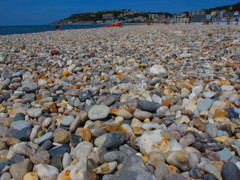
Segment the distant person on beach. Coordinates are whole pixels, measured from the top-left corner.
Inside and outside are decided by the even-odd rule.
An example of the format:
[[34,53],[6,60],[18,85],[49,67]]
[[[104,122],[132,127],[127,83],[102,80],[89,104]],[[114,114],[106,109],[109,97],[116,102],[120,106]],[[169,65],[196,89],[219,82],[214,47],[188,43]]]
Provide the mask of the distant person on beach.
[[56,26],[56,31],[60,31],[62,30],[58,27],[60,26]]

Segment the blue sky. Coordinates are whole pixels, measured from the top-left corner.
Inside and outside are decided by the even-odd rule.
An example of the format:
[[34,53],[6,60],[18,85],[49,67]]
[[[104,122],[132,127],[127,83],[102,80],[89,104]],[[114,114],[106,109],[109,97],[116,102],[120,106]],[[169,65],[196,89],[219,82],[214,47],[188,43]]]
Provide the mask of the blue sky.
[[180,13],[186,11],[196,10],[226,5],[233,4],[240,2],[239,0],[0,0],[0,25],[34,25],[47,24],[68,17],[72,14],[78,13],[91,12],[102,10],[129,9],[138,11],[151,12],[161,12]]

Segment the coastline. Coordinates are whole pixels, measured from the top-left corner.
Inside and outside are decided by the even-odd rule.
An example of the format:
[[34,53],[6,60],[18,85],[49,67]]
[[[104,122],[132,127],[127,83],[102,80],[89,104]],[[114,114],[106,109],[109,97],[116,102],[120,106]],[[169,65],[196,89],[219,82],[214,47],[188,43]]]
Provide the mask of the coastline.
[[151,26],[145,24],[137,26],[133,25],[121,27],[82,29],[43,32],[28,34],[4,35],[0,36],[0,44],[2,48],[0,54],[0,90],[0,125],[1,165],[6,168],[0,169],[2,176],[18,179],[38,177],[42,179],[73,179],[83,177],[82,179],[111,178],[118,178],[127,179],[130,173],[132,178],[142,177],[153,180],[172,177],[181,179],[194,178],[202,179],[206,176],[213,176],[217,179],[223,179],[228,176],[226,171],[230,166],[235,177],[239,176],[240,136],[239,122],[240,108],[240,71],[239,66],[240,48],[239,27],[234,25],[212,25],[172,24],[168,25],[158,24]]

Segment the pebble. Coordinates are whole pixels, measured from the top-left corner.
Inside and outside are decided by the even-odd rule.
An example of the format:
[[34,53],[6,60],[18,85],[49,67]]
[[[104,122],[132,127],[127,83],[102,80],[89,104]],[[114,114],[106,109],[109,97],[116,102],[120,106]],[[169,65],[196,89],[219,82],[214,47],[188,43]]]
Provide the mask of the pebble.
[[215,137],[217,136],[218,129],[216,124],[212,123],[208,123],[205,127],[205,132],[210,135],[210,136],[214,138]]
[[165,174],[162,178],[162,180],[188,180],[183,176],[173,172],[172,172]]
[[41,151],[40,151],[36,153],[30,155],[30,160],[33,162],[31,163],[38,164],[49,164],[50,160],[50,154],[47,152],[49,151],[43,150]]
[[223,180],[235,180],[239,179],[240,175],[240,171],[236,165],[234,163],[230,162],[226,162],[222,167],[222,171],[221,173]]
[[18,163],[24,160],[25,158],[23,155],[15,154],[11,157],[10,162],[13,164]]
[[30,140],[33,141],[36,137],[38,132],[41,128],[41,126],[39,125],[37,125],[33,127],[30,135]]
[[121,162],[127,157],[125,153],[120,151],[112,151],[110,152],[106,152],[108,153],[104,154],[104,160],[108,162],[116,161]]
[[67,152],[65,153],[64,153],[62,161],[63,167],[64,168],[65,168],[70,165],[70,164],[72,161],[70,154]]
[[211,99],[201,99],[200,101],[199,99],[198,106],[198,110],[201,111],[205,111],[209,110],[209,109],[211,106],[213,102]]
[[42,109],[40,108],[29,108],[31,109],[27,109],[27,111],[26,111],[29,116],[33,118],[35,118],[39,117],[42,113]]
[[117,111],[116,115],[117,115],[124,118],[125,119],[131,119],[133,116],[131,113],[126,110],[122,109],[121,109]]
[[93,169],[93,172],[97,174],[108,174],[113,172],[117,167],[117,162],[115,161],[109,163],[105,163],[98,167]]
[[57,177],[59,173],[58,169],[56,167],[46,164],[38,164],[34,166],[34,173],[35,171],[40,178],[41,179],[46,179],[53,180],[57,179]]
[[1,176],[1,180],[11,180],[11,174],[7,172],[3,173]]
[[147,119],[151,119],[152,117],[152,113],[150,113],[146,111],[135,111],[133,115],[134,117],[138,119],[143,121],[143,120]]
[[89,110],[88,115],[89,119],[94,120],[100,120],[104,119],[108,116],[110,112],[110,108],[108,106],[102,105],[95,105]]
[[135,179],[142,178],[152,180],[157,180],[157,178],[151,173],[147,171],[147,167],[144,164],[143,160],[139,157],[135,155],[125,159],[125,160],[121,169],[116,172],[113,176],[112,179],[130,179],[128,178]]
[[[58,33],[50,31],[32,34],[11,35],[1,36],[1,42],[0,69],[0,87],[2,91],[0,97],[0,165],[1,175],[7,179],[56,179],[62,180],[71,179],[186,179],[229,179],[228,172],[239,178],[239,172],[236,167],[240,166],[236,157],[240,155],[239,128],[240,103],[239,94],[239,66],[238,27],[227,25],[196,26],[192,24],[184,25],[176,24],[167,25],[156,24],[151,26],[140,25],[136,26],[127,26],[117,29],[108,29],[102,28],[62,31]],[[19,171],[13,168],[17,168],[25,170]],[[234,162],[234,166],[228,162]]]
[[187,147],[191,145],[195,142],[195,138],[192,134],[188,134],[184,136],[179,140],[180,145],[183,147]]
[[31,159],[25,159],[24,161],[17,163],[13,164],[10,169],[11,170],[9,170],[11,174],[14,179],[19,180],[23,179],[24,175],[32,169],[32,164],[30,160]]
[[32,126],[32,122],[28,122],[23,120],[18,120],[18,121],[11,123],[11,124],[10,128],[16,130],[20,131],[24,129],[24,128],[28,128]]
[[198,168],[204,171],[205,172],[209,173],[210,174],[214,175],[217,180],[221,180],[222,178],[220,172],[217,171],[216,167],[211,164],[207,164],[206,162],[202,162],[198,164]]
[[39,144],[43,143],[44,141],[52,139],[53,135],[53,132],[49,132],[47,133],[42,136],[38,138],[34,139],[34,143]]
[[61,124],[65,126],[70,126],[73,121],[74,121],[74,117],[72,116],[66,116],[61,119]]
[[125,139],[122,133],[121,133],[117,131],[116,132],[108,133],[106,134],[106,138],[103,143],[103,145],[107,147],[108,148],[114,148],[118,147],[124,143]]
[[152,102],[145,100],[138,100],[137,103],[137,107],[142,110],[144,111],[151,112],[156,112],[157,110],[160,106],[160,104]]
[[54,142],[64,144],[69,143],[70,139],[70,132],[63,129],[56,129],[53,135],[53,140]]
[[223,150],[216,152],[220,155],[220,159],[224,161],[228,161],[232,156],[231,151],[229,149],[225,148]]
[[25,114],[23,113],[17,113],[14,118],[14,121],[23,120],[25,120]]
[[86,141],[82,141],[84,142],[80,142],[75,149],[72,150],[70,154],[72,158],[73,157],[75,159],[80,159],[83,155],[83,157],[87,157],[90,153],[92,150],[93,146],[94,145]]
[[51,157],[54,158],[56,156],[60,156],[58,155],[62,156],[65,152],[69,152],[69,146],[65,144],[61,145],[60,145],[56,147],[51,149],[48,151]]
[[153,65],[149,70],[149,71],[151,75],[155,75],[161,78],[167,77],[167,71],[163,66],[159,65]]
[[185,152],[179,151],[175,151],[171,153],[170,153],[168,157],[167,156],[166,161],[169,163],[167,164],[173,165],[177,167],[183,171],[189,170],[190,169],[189,160],[188,154]]
[[17,143],[13,145],[9,148],[9,150],[7,154],[7,159],[13,158],[12,157],[16,154],[23,155],[29,157],[32,152],[32,150],[30,146],[25,142],[19,142],[21,143]]
[[156,166],[154,173],[154,175],[155,175],[157,179],[162,179],[163,176],[169,172],[167,164],[166,164],[163,162],[159,162]]
[[25,174],[23,178],[23,180],[31,180],[29,179],[34,180],[39,180],[39,178],[37,174],[38,173],[32,172],[28,172],[30,173]]

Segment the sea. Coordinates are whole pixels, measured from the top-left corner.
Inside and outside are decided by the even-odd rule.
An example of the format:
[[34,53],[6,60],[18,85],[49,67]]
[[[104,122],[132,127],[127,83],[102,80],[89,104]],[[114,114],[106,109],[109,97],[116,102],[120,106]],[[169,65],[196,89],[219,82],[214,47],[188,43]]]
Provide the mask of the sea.
[[[22,26],[18,25],[20,26],[0,26],[0,35],[18,34],[33,33],[40,32],[51,31],[55,31],[56,25],[20,25]],[[95,24],[93,25],[59,25],[59,28],[63,30],[76,29],[96,28],[99,28],[105,26],[102,24]]]

